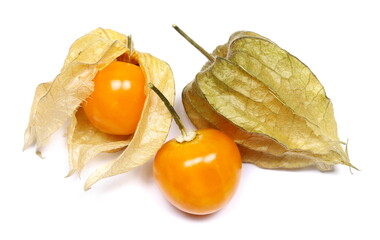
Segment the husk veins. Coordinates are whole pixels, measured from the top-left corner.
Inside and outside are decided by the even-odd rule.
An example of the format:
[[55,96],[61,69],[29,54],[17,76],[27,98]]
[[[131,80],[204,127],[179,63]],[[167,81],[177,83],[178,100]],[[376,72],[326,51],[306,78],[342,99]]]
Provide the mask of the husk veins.
[[232,137],[239,146],[243,157],[243,161],[253,163],[264,168],[300,168],[310,166],[315,166],[322,171],[331,170],[334,164],[342,164],[353,167],[349,160],[347,152],[342,148],[342,143],[338,138],[332,103],[326,94],[322,85],[308,67],[295,57],[266,38],[251,32],[237,32],[232,34],[227,44],[216,47],[212,54],[215,60],[206,63],[193,81],[188,84],[183,91],[182,97],[186,112],[197,128],[212,127],[220,129]]
[[165,141],[171,124],[171,116],[159,98],[146,89],[146,100],[140,121],[134,134],[129,136],[115,136],[103,133],[94,127],[88,120],[81,107],[82,102],[89,97],[94,88],[93,80],[97,72],[115,60],[131,62],[139,65],[142,69],[146,78],[146,82],[151,82],[158,86],[163,93],[173,105],[174,99],[174,79],[169,65],[163,61],[149,54],[129,49],[134,44],[128,44],[128,37],[113,30],[98,28],[75,41],[70,48],[61,71],[52,82],[42,83],[37,87],[31,109],[29,123],[25,132],[24,149],[35,143],[37,151],[48,142],[50,136],[60,128],[71,118],[67,134],[67,140],[69,155],[69,171],[68,176],[81,171],[88,162],[101,152],[113,152],[123,150],[120,156],[96,170],[86,181],[84,189],[88,190],[91,186],[101,179],[126,172],[145,163],[152,157]]

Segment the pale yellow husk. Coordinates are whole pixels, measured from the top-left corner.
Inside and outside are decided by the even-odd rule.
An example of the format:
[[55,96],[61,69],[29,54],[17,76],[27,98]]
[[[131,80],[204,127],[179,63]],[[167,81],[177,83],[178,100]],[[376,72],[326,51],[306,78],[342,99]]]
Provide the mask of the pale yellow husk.
[[150,159],[164,142],[168,134],[171,122],[171,115],[159,99],[146,88],[147,97],[139,124],[134,135],[128,136],[115,136],[104,133],[98,130],[89,122],[80,105],[93,91],[93,79],[97,72],[116,59],[135,63],[140,65],[146,77],[146,82],[152,82],[163,92],[170,102],[174,103],[174,79],[169,65],[163,61],[148,54],[138,52],[128,48],[133,45],[128,43],[128,37],[113,30],[98,28],[75,41],[71,46],[63,67],[57,77],[51,82],[41,84],[37,87],[31,110],[29,123],[25,133],[24,149],[36,142],[37,151],[48,142],[50,136],[65,124],[67,120],[71,119],[68,129],[67,138],[69,157],[69,176],[76,172],[80,173],[82,169],[93,157],[102,152],[112,152],[124,149],[120,156],[115,160],[108,163],[93,173],[84,184],[86,190],[99,180],[106,177],[126,172],[144,163]]
[[[95,171],[87,180],[84,187],[86,191],[95,183],[101,179],[126,172],[147,162],[158,150],[164,142],[168,134],[171,124],[171,116],[165,105],[155,93],[151,91],[147,91],[147,96],[146,101],[139,124],[133,137],[129,145],[119,157]],[[146,76],[146,80],[154,84],[168,99],[172,105],[174,102],[174,81],[171,69],[168,64],[148,54],[137,52],[137,59]]]
[[296,58],[269,40],[257,34],[250,32],[237,32],[232,35],[228,43],[217,47],[213,54],[216,60],[207,62],[195,79],[183,90],[183,100],[185,108],[192,122],[198,127],[205,127],[212,126],[222,130],[231,136],[240,147],[244,161],[253,163],[263,168],[299,168],[309,166],[315,166],[322,170],[330,170],[334,164],[342,164],[353,167],[349,161],[347,153],[342,149],[342,144],[337,135],[337,126],[335,120],[331,101],[326,95],[322,85],[308,67]]
[[133,136],[117,136],[104,133],[100,131],[91,124],[84,112],[82,108],[78,108],[76,114],[72,118],[68,130],[67,140],[69,155],[69,165],[70,169],[67,176],[70,176],[76,172],[80,173],[84,166],[99,153],[117,151],[126,147],[130,142]]

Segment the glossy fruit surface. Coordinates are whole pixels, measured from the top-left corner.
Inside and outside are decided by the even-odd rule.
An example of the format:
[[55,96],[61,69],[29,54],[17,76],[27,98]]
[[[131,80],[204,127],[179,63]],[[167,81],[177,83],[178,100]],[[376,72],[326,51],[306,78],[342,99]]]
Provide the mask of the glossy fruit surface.
[[212,213],[221,209],[224,205],[228,203],[233,196],[238,186],[242,166],[240,153],[235,143],[224,133],[218,130],[212,129],[203,129],[197,131],[197,135],[192,141],[179,143],[174,139],[165,143],[156,155],[154,162],[154,177],[161,190],[169,202],[182,211],[193,214],[202,215]]
[[90,97],[84,101],[82,105],[88,118],[93,125],[103,132],[115,135],[128,135],[134,133],[140,118],[146,97],[144,90],[145,86],[145,77],[140,67],[136,65],[124,62],[117,61],[113,61],[105,68],[98,72],[94,80],[94,90]]

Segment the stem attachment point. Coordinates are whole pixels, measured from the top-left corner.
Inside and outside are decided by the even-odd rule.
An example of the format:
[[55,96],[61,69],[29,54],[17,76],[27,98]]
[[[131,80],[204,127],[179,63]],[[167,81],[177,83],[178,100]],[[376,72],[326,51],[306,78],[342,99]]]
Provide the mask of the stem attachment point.
[[127,37],[128,43],[128,45],[127,45],[129,49],[129,53],[128,56],[130,60],[134,52],[134,48],[132,39],[132,35],[128,35]]
[[190,141],[194,139],[196,135],[197,134],[193,131],[187,132],[179,116],[176,112],[174,108],[167,99],[157,87],[156,87],[150,82],[149,81],[148,85],[158,96],[163,102],[171,114],[181,132],[181,135],[176,138],[177,142],[181,143],[185,141]]

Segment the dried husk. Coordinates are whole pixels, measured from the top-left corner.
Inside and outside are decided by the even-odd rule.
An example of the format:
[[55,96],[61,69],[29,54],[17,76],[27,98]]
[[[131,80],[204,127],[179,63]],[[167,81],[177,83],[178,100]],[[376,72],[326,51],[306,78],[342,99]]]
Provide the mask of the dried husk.
[[93,79],[97,72],[119,56],[129,51],[127,45],[127,38],[123,35],[113,31],[99,28],[85,35],[74,42],[70,49],[60,73],[57,76],[51,83],[47,83],[43,86],[37,88],[30,115],[30,120],[25,133],[25,140],[24,149],[36,142],[38,149],[47,143],[51,135],[64,125],[69,118],[72,117],[74,112],[80,105],[93,91]]
[[130,142],[133,136],[119,136],[107,134],[100,131],[90,123],[82,108],[78,108],[76,114],[72,118],[68,130],[67,142],[69,154],[69,172],[67,176],[70,176],[76,172],[79,174],[85,165],[98,154],[104,152],[111,152],[120,150],[126,147]]
[[97,72],[115,60],[131,62],[139,65],[142,69],[146,78],[146,82],[151,82],[158,86],[172,104],[174,100],[174,79],[169,65],[163,61],[148,54],[129,49],[128,37],[113,30],[98,28],[75,41],[71,46],[63,67],[57,77],[51,82],[41,84],[37,87],[31,110],[29,123],[25,133],[24,149],[36,142],[37,151],[48,142],[51,135],[65,124],[67,120],[71,119],[68,129],[67,140],[69,155],[69,176],[76,172],[80,173],[82,169],[93,157],[102,152],[112,152],[124,149],[119,157],[101,167],[88,178],[85,184],[85,190],[89,189],[93,184],[103,178],[126,172],[143,164],[150,159],[164,142],[170,129],[171,117],[165,106],[158,97],[150,93],[146,85],[146,100],[140,121],[134,135],[126,136],[115,136],[101,132],[90,123],[84,113],[81,104],[92,92],[94,88],[93,79]]
[[310,166],[317,166],[321,171],[330,170],[336,164],[342,164],[353,167],[349,161],[347,153],[342,149],[342,144],[337,135],[337,129],[331,101],[327,96],[322,85],[308,67],[299,60],[269,40],[255,33],[249,32],[238,32],[231,35],[229,43],[217,47],[213,53],[215,60],[207,62],[194,80],[186,86],[182,94],[184,106],[189,117],[197,127],[215,127],[225,132],[233,138],[240,148],[244,162],[250,162],[264,168],[300,168]]
[[[158,150],[164,142],[168,134],[171,124],[172,117],[164,104],[157,95],[147,89],[147,96],[141,118],[133,137],[127,148],[123,151],[119,157],[96,170],[86,181],[84,189],[87,190],[95,183],[101,179],[126,172],[143,164],[149,160]],[[172,105],[174,102],[174,81],[171,69],[168,64],[148,54],[136,52],[138,61],[146,77],[147,82],[153,83],[168,99]]]

